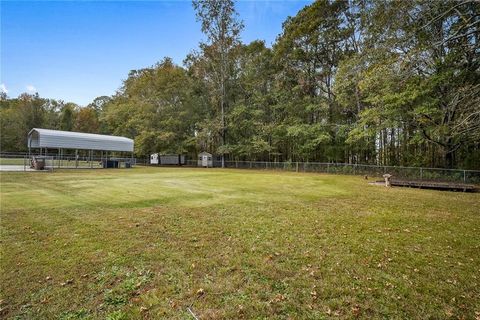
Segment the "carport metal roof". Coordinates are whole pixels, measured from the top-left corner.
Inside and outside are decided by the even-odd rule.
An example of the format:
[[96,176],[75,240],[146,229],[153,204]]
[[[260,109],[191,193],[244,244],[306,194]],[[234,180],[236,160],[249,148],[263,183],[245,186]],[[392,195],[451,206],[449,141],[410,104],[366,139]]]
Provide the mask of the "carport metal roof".
[[43,148],[66,149],[100,150],[107,151],[116,151],[133,152],[134,146],[134,140],[125,137],[104,135],[96,134],[75,132],[54,130],[37,128],[33,128],[28,134],[28,148]]

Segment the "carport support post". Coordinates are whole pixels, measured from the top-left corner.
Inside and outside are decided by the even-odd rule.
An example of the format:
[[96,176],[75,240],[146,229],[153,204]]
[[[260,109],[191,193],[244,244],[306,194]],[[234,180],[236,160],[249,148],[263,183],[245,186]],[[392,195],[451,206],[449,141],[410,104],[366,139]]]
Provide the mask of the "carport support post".
[[90,164],[90,168],[93,168],[92,157],[92,150],[90,150],[89,159]]
[[76,149],[75,152],[75,167],[78,168],[78,149]]
[[[28,158],[27,163],[30,163],[31,153],[31,140],[29,136],[28,139]],[[26,172],[26,167],[25,160],[24,161],[24,169]]]

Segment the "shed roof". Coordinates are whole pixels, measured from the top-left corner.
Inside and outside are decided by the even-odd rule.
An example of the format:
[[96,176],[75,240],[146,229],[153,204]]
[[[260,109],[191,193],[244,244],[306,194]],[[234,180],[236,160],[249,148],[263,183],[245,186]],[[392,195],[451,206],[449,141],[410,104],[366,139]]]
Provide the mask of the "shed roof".
[[28,146],[35,148],[53,148],[76,149],[93,150],[116,151],[120,151],[133,152],[134,144],[133,140],[125,137],[105,135],[86,133],[56,130],[37,128],[33,128],[28,135]]

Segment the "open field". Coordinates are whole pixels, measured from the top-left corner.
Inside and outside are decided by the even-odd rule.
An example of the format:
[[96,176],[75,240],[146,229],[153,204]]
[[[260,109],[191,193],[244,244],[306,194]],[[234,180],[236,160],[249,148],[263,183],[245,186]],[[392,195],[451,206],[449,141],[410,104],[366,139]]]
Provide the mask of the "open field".
[[148,318],[189,319],[188,306],[201,319],[252,319],[395,318],[400,319],[451,318],[480,319],[480,194],[369,186],[363,177],[265,171],[174,168],[136,168],[131,170],[73,170],[50,173],[1,173],[1,316],[5,318],[32,319],[125,319]]
[[28,164],[29,162],[29,160],[25,158],[0,158],[0,165],[21,165]]

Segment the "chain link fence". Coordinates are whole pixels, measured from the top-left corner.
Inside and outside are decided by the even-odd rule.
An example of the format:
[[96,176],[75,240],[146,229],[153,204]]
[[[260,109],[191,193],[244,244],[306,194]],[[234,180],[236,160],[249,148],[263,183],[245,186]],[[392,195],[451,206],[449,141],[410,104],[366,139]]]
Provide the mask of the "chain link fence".
[[[107,158],[103,157],[83,155],[76,156],[75,154],[65,154],[61,156],[52,154],[50,154],[40,156],[45,160],[44,170],[49,171],[57,169],[99,169],[104,167],[104,162]],[[25,153],[0,153],[0,171],[34,171],[33,159],[34,155],[29,155]],[[135,165],[135,158],[108,157],[109,160],[117,161],[118,165],[118,168],[130,167]]]
[[[362,175],[372,177],[380,177],[386,173],[393,175],[394,179],[403,179],[425,181],[439,181],[463,183],[480,184],[480,170],[470,170],[416,167],[384,166],[340,163],[304,162],[276,162],[254,161],[225,161],[225,168],[268,170],[272,170],[296,172],[326,173],[335,174]],[[76,157],[74,154],[66,154],[61,157],[57,155],[47,155],[46,164],[46,169],[51,170],[73,168],[102,168],[102,162],[106,158],[83,156]],[[0,153],[0,169],[5,171],[31,171],[31,157],[24,153]],[[127,160],[133,165],[149,165],[149,158],[129,159],[118,158],[125,165]],[[197,160],[187,160],[187,166],[194,167],[200,167]],[[215,160],[213,163],[214,167],[221,167],[221,161]]]
[[[360,175],[374,177],[380,177],[386,173],[391,174],[396,179],[403,179],[427,181],[439,181],[463,183],[480,184],[480,170],[469,170],[434,168],[412,167],[388,166],[364,165],[358,164],[336,163],[304,162],[274,162],[252,161],[225,161],[225,168],[250,169],[275,170],[298,172],[326,173],[335,174]],[[187,165],[196,167],[199,166],[197,160],[188,160]],[[214,167],[221,167],[221,161],[214,161]]]

